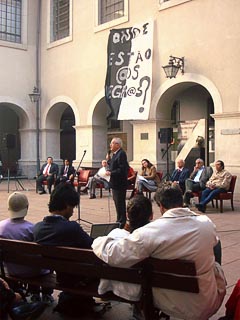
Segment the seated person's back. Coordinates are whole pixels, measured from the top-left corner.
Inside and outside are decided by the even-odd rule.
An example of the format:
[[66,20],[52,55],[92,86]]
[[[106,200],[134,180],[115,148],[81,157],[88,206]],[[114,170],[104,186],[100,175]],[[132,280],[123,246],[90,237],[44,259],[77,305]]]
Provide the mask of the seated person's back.
[[[161,259],[182,259],[191,260],[195,262],[200,289],[198,294],[154,288],[153,292],[155,305],[168,315],[187,320],[200,320],[207,319],[217,311],[221,305],[226,291],[224,274],[219,264],[215,262],[213,248],[218,242],[215,226],[210,219],[206,216],[199,215],[187,208],[183,208],[182,192],[177,188],[167,188],[157,189],[155,197],[163,216],[134,231],[130,235],[122,234],[114,234],[114,229],[108,236],[95,239],[92,246],[95,254],[100,258],[112,266],[127,267],[131,266],[141,261],[150,256]],[[132,293],[125,290],[126,295]],[[133,298],[129,295],[129,299]]]

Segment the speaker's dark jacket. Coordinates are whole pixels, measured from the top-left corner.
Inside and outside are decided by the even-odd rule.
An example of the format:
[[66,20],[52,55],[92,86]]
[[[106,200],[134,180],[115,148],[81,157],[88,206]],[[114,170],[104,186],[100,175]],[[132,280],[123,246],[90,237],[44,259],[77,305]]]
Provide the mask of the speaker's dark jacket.
[[119,149],[112,157],[109,161],[109,170],[111,171],[110,184],[111,188],[114,189],[120,189],[127,188],[128,183],[127,179],[129,166],[127,160],[127,156],[124,150],[123,149]]

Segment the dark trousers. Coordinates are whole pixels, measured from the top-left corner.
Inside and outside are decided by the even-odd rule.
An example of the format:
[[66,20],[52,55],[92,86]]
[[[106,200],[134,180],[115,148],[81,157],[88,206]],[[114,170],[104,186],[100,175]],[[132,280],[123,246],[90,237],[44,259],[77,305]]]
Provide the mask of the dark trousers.
[[206,204],[212,200],[216,195],[222,192],[226,192],[226,190],[221,188],[217,188],[212,190],[213,189],[207,188],[202,192],[200,203],[202,206],[206,206]]
[[194,192],[202,191],[201,190],[200,184],[199,182],[195,182],[195,181],[191,179],[187,179],[185,182],[185,188],[187,192],[188,190]]
[[184,194],[183,200],[185,204],[190,204],[190,200],[193,196],[192,194],[187,192],[188,191],[194,192],[198,192],[202,190],[200,186],[200,183],[198,182],[196,182],[191,179],[187,179],[185,182],[186,192]]
[[44,189],[42,185],[43,181],[47,181],[49,193],[51,193],[51,188],[54,182],[54,175],[48,176],[40,175],[39,177],[38,175],[37,182],[37,187],[38,191],[44,191]]
[[126,220],[126,188],[122,189],[112,189],[113,199],[114,201],[117,214],[117,222],[121,223],[120,224],[120,228],[122,228],[125,226]]

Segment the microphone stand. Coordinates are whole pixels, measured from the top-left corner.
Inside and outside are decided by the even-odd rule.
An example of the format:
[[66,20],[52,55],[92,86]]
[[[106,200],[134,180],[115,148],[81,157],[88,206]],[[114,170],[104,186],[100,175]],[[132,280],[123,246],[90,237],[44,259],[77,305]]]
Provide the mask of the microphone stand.
[[171,146],[171,144],[167,144],[169,143],[167,141],[166,148],[166,149],[163,155],[162,156],[162,160],[164,157],[166,153],[167,155],[167,168],[166,173],[162,179],[162,180],[166,179],[166,181],[170,181],[171,177],[170,173],[169,172],[169,150]]
[[[82,187],[78,188],[79,192],[79,197],[78,212],[78,216],[76,221],[79,223],[81,222],[79,221],[83,221],[90,224],[91,223],[87,221],[80,218],[80,198],[81,192],[81,188]],[[86,150],[84,150],[83,155],[80,161],[76,171],[75,170],[74,178],[76,177],[79,170],[82,162],[85,156],[86,152]]]

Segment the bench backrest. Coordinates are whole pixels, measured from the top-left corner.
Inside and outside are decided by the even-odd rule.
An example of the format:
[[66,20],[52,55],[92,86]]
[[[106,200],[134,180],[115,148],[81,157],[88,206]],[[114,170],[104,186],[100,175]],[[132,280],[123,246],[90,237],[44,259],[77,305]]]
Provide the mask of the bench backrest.
[[14,240],[0,239],[0,262],[7,262],[39,268],[49,269],[74,275],[86,276],[89,278],[102,278],[139,284],[144,288],[153,286],[163,288],[198,293],[199,292],[198,283],[195,266],[194,262],[181,260],[162,260],[153,258],[149,258],[138,264],[130,268],[123,268],[111,267],[96,257],[92,250],[66,247],[47,246],[29,242]]

